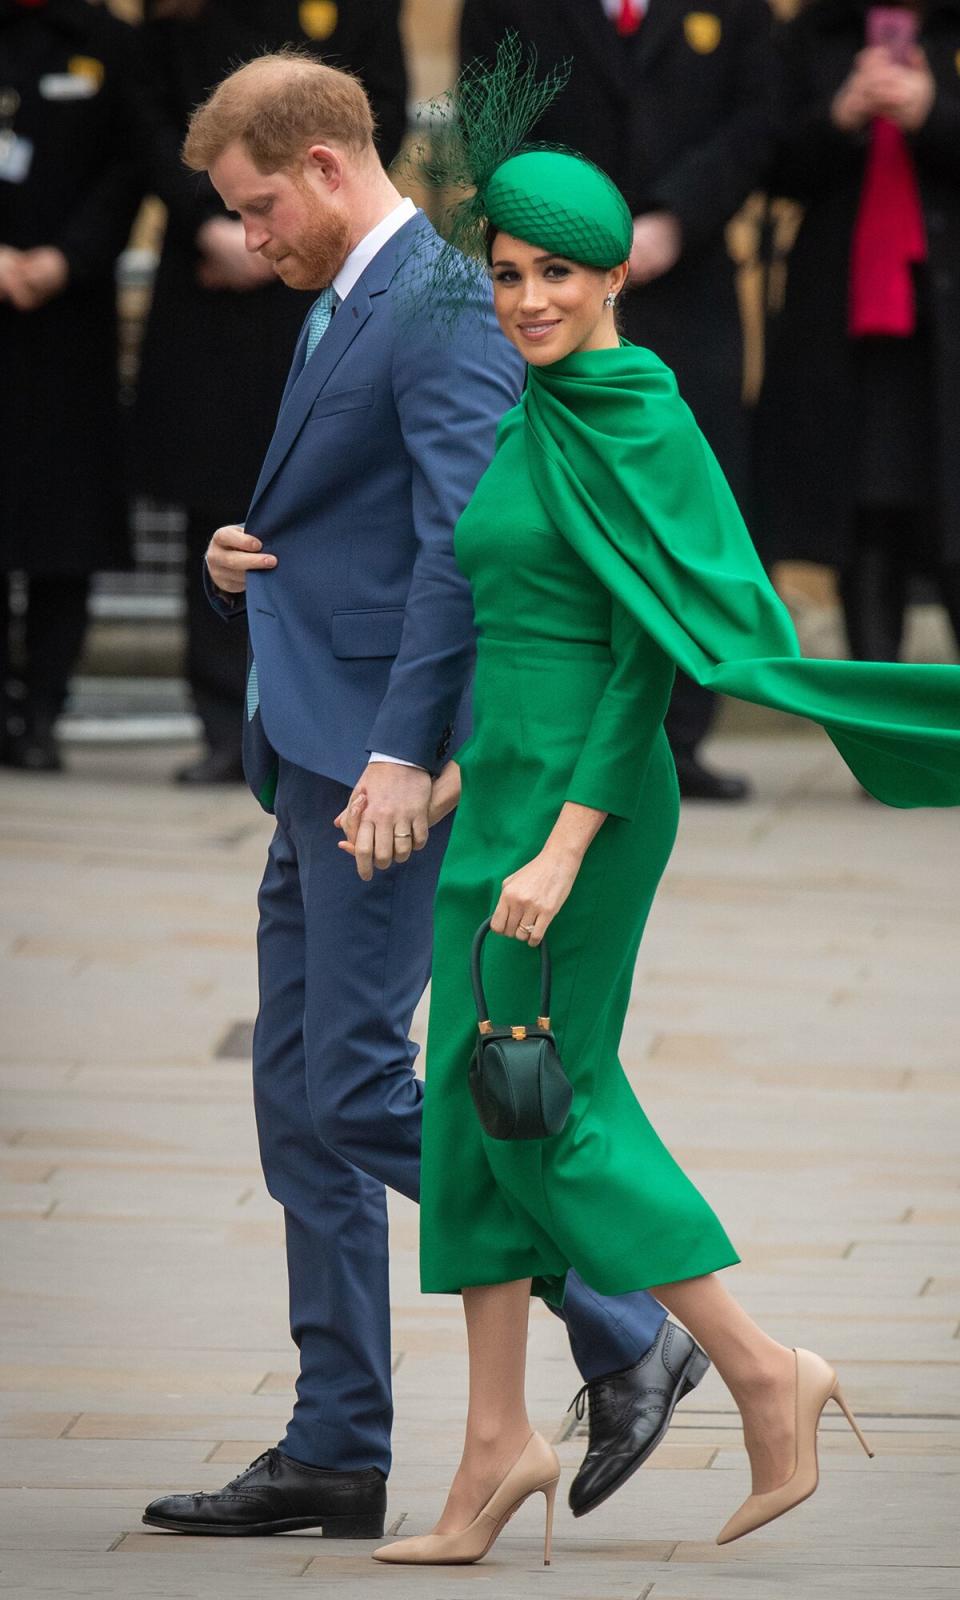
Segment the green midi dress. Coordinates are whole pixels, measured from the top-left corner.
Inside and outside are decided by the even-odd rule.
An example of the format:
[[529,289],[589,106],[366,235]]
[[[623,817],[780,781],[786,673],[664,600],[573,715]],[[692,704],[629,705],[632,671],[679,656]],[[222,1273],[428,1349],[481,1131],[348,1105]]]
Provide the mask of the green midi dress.
[[[801,660],[790,618],[767,581],[728,487],[666,367],[649,352],[625,344],[531,370],[524,398],[501,422],[495,457],[456,527],[456,555],[472,586],[478,637],[473,733],[459,755],[464,786],[438,888],[423,1130],[421,1280],[425,1293],[532,1277],[535,1291],[557,1302],[570,1267],[598,1292],[613,1295],[718,1270],[739,1259],[718,1220],[651,1127],[622,1069],[618,1052],[640,938],[675,836],[680,806],[674,765],[662,727],[676,664],[715,688],[820,720],[865,786],[892,805],[960,804],[960,669]],[[572,1111],[561,1134],[538,1141],[497,1141],[483,1132],[469,1096],[467,1070],[477,1034],[468,963],[472,935],[499,899],[502,880],[540,852],[565,800],[608,812],[548,937],[554,968],[552,1016],[561,1057],[575,1090]],[[483,968],[491,1018],[500,1025],[535,1020],[539,956],[521,941],[489,937]]]

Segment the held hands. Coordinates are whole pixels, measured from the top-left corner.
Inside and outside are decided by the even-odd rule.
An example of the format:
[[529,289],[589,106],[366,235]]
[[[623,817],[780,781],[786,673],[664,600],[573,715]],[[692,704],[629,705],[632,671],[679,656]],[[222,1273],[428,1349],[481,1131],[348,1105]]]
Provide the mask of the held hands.
[[274,568],[277,564],[277,557],[263,552],[261,541],[250,535],[239,525],[229,525],[220,528],[214,533],[205,556],[206,564],[215,588],[227,598],[245,592],[247,571]]
[[885,117],[905,132],[915,132],[923,126],[929,116],[936,93],[935,82],[924,51],[916,45],[910,47],[905,63],[895,61],[888,50],[881,46],[867,47],[857,55],[853,69],[832,102],[831,117],[836,126],[847,133],[860,130],[876,117]]
[[375,867],[386,871],[394,862],[402,863],[427,843],[430,820],[430,806],[433,784],[429,773],[424,768],[403,766],[388,762],[373,762],[366,768],[343,811],[334,820],[334,826],[341,828],[347,836],[337,847],[355,858],[359,876],[365,881],[371,881]]
[[[359,875],[369,881],[373,871],[363,871],[357,845],[360,827],[369,799],[364,776],[358,784],[345,810],[334,820],[334,824],[347,834],[346,840],[339,842],[338,848],[357,858]],[[455,761],[450,761],[432,783],[427,816],[428,830],[452,811],[459,802],[461,790],[460,768]],[[393,859],[399,861],[408,860],[412,850],[401,843],[400,851],[395,848]],[[389,764],[373,763],[368,772]],[[418,772],[423,769],[401,769]],[[394,834],[395,846],[398,837]],[[415,844],[413,848],[423,847]]]

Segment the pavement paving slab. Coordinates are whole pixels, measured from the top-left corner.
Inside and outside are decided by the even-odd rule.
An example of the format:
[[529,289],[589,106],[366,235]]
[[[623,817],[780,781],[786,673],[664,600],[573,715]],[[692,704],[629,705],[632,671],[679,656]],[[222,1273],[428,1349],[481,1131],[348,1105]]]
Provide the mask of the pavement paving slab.
[[[482,1565],[429,1572],[378,1567],[366,1542],[328,1542],[310,1533],[270,1539],[181,1539],[141,1525],[144,1502],[166,1490],[217,1487],[282,1434],[294,1387],[280,1216],[261,1183],[250,1095],[249,1038],[256,1002],[255,893],[271,825],[241,788],[190,794],[168,782],[187,750],[73,747],[62,778],[0,777],[0,1594],[128,1600],[251,1600],[317,1591],[388,1600],[453,1600],[472,1594],[527,1600],[952,1600],[960,1593],[960,1072],[956,1049],[960,820],[950,811],[893,812],[863,800],[824,737],[780,733],[717,739],[710,757],[753,778],[753,799],[741,806],[689,805],[638,963],[623,1047],[624,1068],[656,1127],[721,1214],[744,1259],[729,1284],[775,1337],[819,1349],[834,1362],[878,1456],[867,1462],[838,1412],[824,1417],[819,1494],[789,1517],[723,1550],[712,1539],[749,1487],[736,1412],[714,1372],[679,1409],[666,1442],[630,1485],[585,1520],[559,1505],[552,1568],[540,1565],[541,1503],[526,1505]],[[391,1198],[396,1441],[387,1527],[400,1535],[429,1529],[457,1458],[465,1408],[465,1343],[458,1301],[418,1294],[416,1208]],[[566,1408],[579,1383],[557,1321],[535,1306],[529,1342],[531,1415],[557,1446],[568,1484],[584,1451],[583,1430]],[[426,1004],[414,1024],[423,1042]]]

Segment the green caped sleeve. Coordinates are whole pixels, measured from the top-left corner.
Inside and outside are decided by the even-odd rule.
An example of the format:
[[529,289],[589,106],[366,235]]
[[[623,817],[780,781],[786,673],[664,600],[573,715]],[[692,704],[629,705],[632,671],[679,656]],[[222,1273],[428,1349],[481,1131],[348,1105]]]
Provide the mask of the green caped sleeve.
[[651,352],[626,346],[575,355],[545,368],[532,368],[523,402],[530,473],[546,514],[634,622],[678,666],[704,687],[820,722],[857,778],[877,798],[893,806],[960,805],[960,667],[802,659],[788,612],[764,572],[731,491],[668,370]]

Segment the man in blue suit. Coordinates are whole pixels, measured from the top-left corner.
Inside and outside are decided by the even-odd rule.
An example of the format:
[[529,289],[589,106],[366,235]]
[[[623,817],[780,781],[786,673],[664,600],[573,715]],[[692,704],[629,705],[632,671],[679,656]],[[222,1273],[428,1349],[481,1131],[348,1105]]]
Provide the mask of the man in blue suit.
[[[431,781],[461,739],[473,648],[471,598],[453,555],[452,527],[492,454],[496,422],[520,392],[520,361],[495,327],[484,281],[453,332],[418,299],[441,243],[426,218],[394,188],[376,156],[369,104],[356,79],[314,62],[285,55],[260,58],[230,76],[195,115],[184,151],[189,166],[205,170],[245,226],[247,248],[264,256],[288,285],[321,291],[300,334],[276,427],[244,525],[218,529],[207,552],[207,590],[224,616],[248,615],[251,646],[243,759],[252,789],[277,820],[260,894],[260,1006],[254,1041],[255,1106],[265,1177],[285,1213],[292,1332],[301,1360],[296,1403],[284,1440],[218,1493],[168,1496],[147,1507],[146,1522],[185,1532],[260,1534],[319,1525],[327,1537],[381,1537],[392,1424],[386,1186],[418,1198],[422,1090],[408,1028],[429,976],[433,895],[449,825],[427,829]],[[707,1358],[646,1294],[602,1300],[571,1274],[564,1312],[576,1361],[590,1387],[608,1385],[607,1421],[592,1443],[584,1511],[623,1482],[660,1439],[676,1401],[699,1380]],[[362,883],[332,824],[362,786],[379,873]]]

